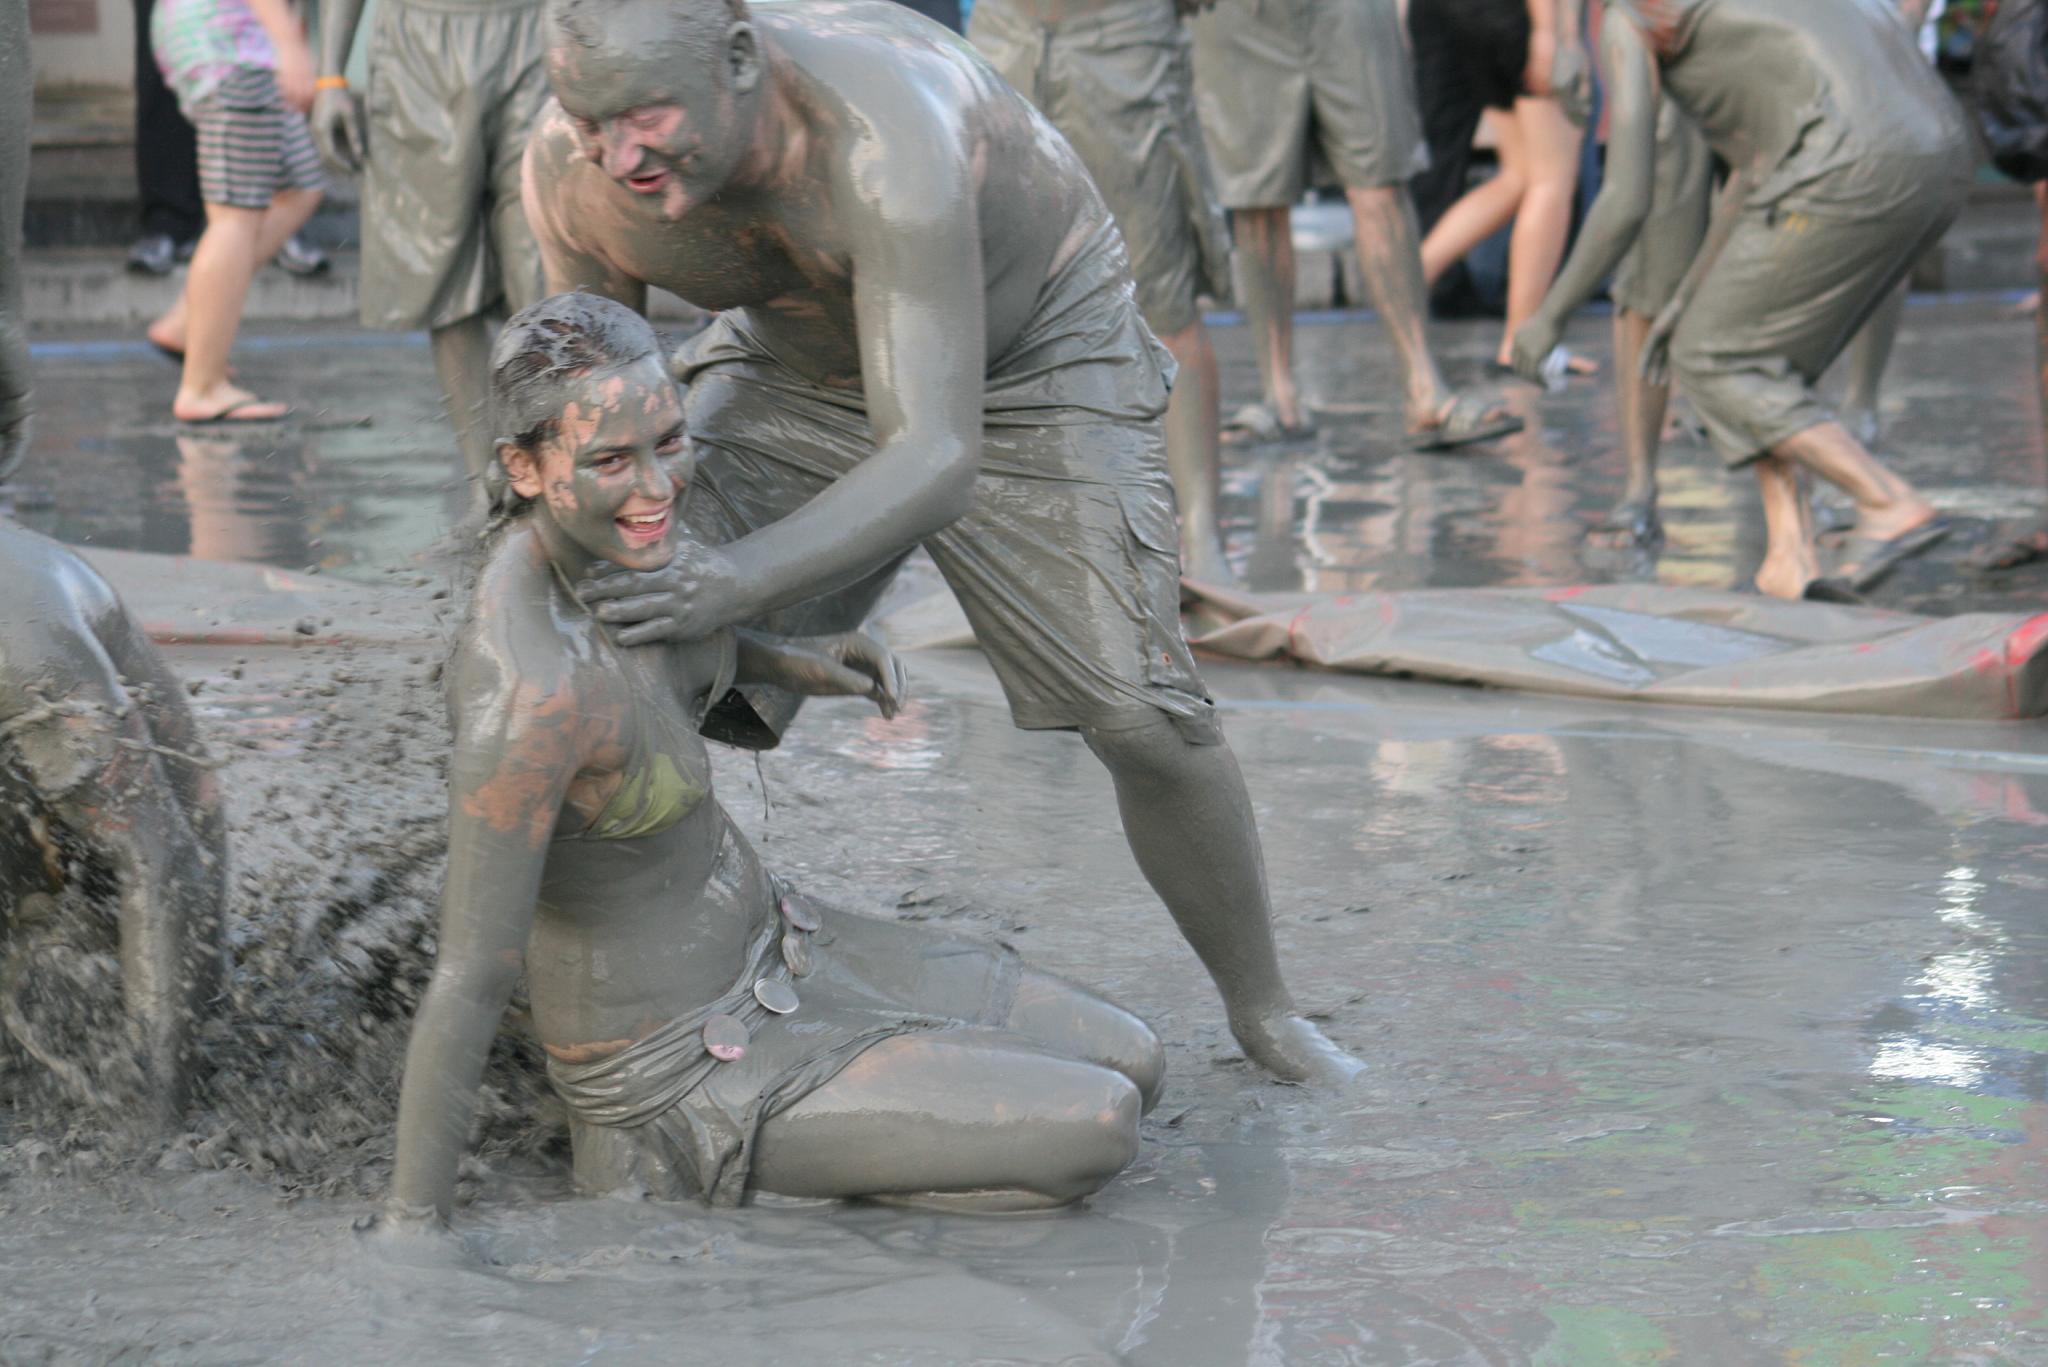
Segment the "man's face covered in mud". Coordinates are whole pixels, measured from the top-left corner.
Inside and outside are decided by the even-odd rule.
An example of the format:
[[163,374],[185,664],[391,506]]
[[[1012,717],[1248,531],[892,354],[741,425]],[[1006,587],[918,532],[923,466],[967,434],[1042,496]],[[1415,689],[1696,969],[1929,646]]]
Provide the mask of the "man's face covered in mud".
[[688,482],[690,463],[679,396],[658,353],[625,364],[584,372],[562,381],[563,407],[553,429],[533,450],[509,444],[499,448],[511,486],[520,496],[534,500],[532,515],[554,531],[551,542],[567,541],[591,556],[629,569],[650,570],[667,565],[676,551],[678,503]]
[[553,91],[576,130],[583,151],[623,188],[656,201],[663,215],[673,220],[716,195],[730,180],[749,149],[760,84],[760,60],[753,26],[735,15],[722,0],[559,0],[553,7],[548,72]]

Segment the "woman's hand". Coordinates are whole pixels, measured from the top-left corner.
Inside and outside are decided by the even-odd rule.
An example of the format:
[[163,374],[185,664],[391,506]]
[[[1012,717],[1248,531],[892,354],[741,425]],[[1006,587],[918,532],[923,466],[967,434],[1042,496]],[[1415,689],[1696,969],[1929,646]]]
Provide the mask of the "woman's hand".
[[907,682],[902,663],[883,645],[860,632],[784,640],[777,651],[777,685],[808,696],[860,696],[874,701],[885,718],[894,718],[907,693]]
[[1517,376],[1532,383],[1548,385],[1548,377],[1544,373],[1544,363],[1562,342],[1563,328],[1560,322],[1539,309],[1516,332],[1512,340],[1511,362]]
[[621,646],[698,640],[756,615],[732,558],[720,548],[685,541],[668,565],[651,571],[636,571],[598,562],[574,590],[596,618],[614,627],[614,638]]

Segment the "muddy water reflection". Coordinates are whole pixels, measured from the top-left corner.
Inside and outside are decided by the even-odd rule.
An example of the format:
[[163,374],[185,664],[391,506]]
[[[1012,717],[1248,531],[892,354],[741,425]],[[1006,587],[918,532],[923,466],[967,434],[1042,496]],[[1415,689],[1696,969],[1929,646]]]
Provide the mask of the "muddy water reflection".
[[425,347],[412,338],[313,330],[246,338],[236,353],[243,384],[294,401],[298,411],[285,423],[199,428],[175,425],[168,413],[176,372],[136,342],[38,343],[39,412],[36,441],[23,477],[53,502],[24,509],[22,521],[76,544],[187,554],[210,560],[244,559],[294,569],[313,567],[367,581],[411,565],[468,507],[459,458],[448,436]]

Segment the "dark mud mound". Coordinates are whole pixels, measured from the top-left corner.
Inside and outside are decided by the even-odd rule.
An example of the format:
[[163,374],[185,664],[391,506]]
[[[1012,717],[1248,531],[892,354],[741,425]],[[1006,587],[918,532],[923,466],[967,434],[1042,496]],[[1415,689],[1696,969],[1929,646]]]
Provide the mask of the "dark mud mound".
[[[432,970],[436,911],[445,853],[445,729],[431,655],[365,647],[222,654],[195,650],[174,662],[195,689],[195,708],[221,769],[230,822],[231,877],[224,939],[230,966],[224,995],[202,1028],[196,1098],[178,1134],[140,1133],[131,1122],[132,1067],[121,1058],[118,968],[108,917],[80,904],[53,908],[41,949],[18,970],[31,1050],[9,1029],[0,1045],[0,1182],[43,1171],[87,1172],[113,1165],[246,1169],[291,1191],[381,1193],[388,1173],[398,1089],[412,1012]],[[545,1084],[540,1057],[516,1005],[491,1059],[478,1118],[479,1158],[553,1161],[566,1151],[566,1120]]]

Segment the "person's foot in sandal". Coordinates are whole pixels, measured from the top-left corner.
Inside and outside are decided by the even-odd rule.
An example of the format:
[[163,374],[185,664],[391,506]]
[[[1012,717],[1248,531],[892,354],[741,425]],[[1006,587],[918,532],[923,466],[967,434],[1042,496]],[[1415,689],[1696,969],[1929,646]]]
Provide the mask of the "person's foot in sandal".
[[1841,560],[1831,577],[1847,585],[1857,593],[1866,592],[1885,578],[1903,561],[1922,553],[1947,536],[1955,524],[1945,516],[1937,513],[1918,523],[1890,535],[1873,532],[1852,532],[1844,543]]
[[1304,414],[1291,424],[1285,421],[1272,404],[1262,401],[1244,405],[1222,423],[1221,434],[1223,444],[1233,446],[1255,445],[1305,439],[1313,436],[1316,430],[1315,423]]
[[1585,535],[1586,544],[1594,548],[1623,550],[1652,548],[1663,545],[1665,535],[1657,507],[1656,491],[1626,493]]
[[229,384],[222,384],[207,392],[195,394],[181,388],[173,401],[172,414],[177,421],[188,424],[221,424],[271,422],[287,417],[293,409],[287,403],[264,400],[254,394]]
[[1410,450],[1437,451],[1494,439],[1520,431],[1524,425],[1523,419],[1475,394],[1466,393],[1452,396],[1437,413],[1436,422],[1411,429],[1406,438]]
[[2043,515],[2030,522],[1996,534],[1994,539],[1968,556],[1966,562],[1972,569],[1979,571],[2000,571],[2015,568],[2048,557],[2048,515]]

